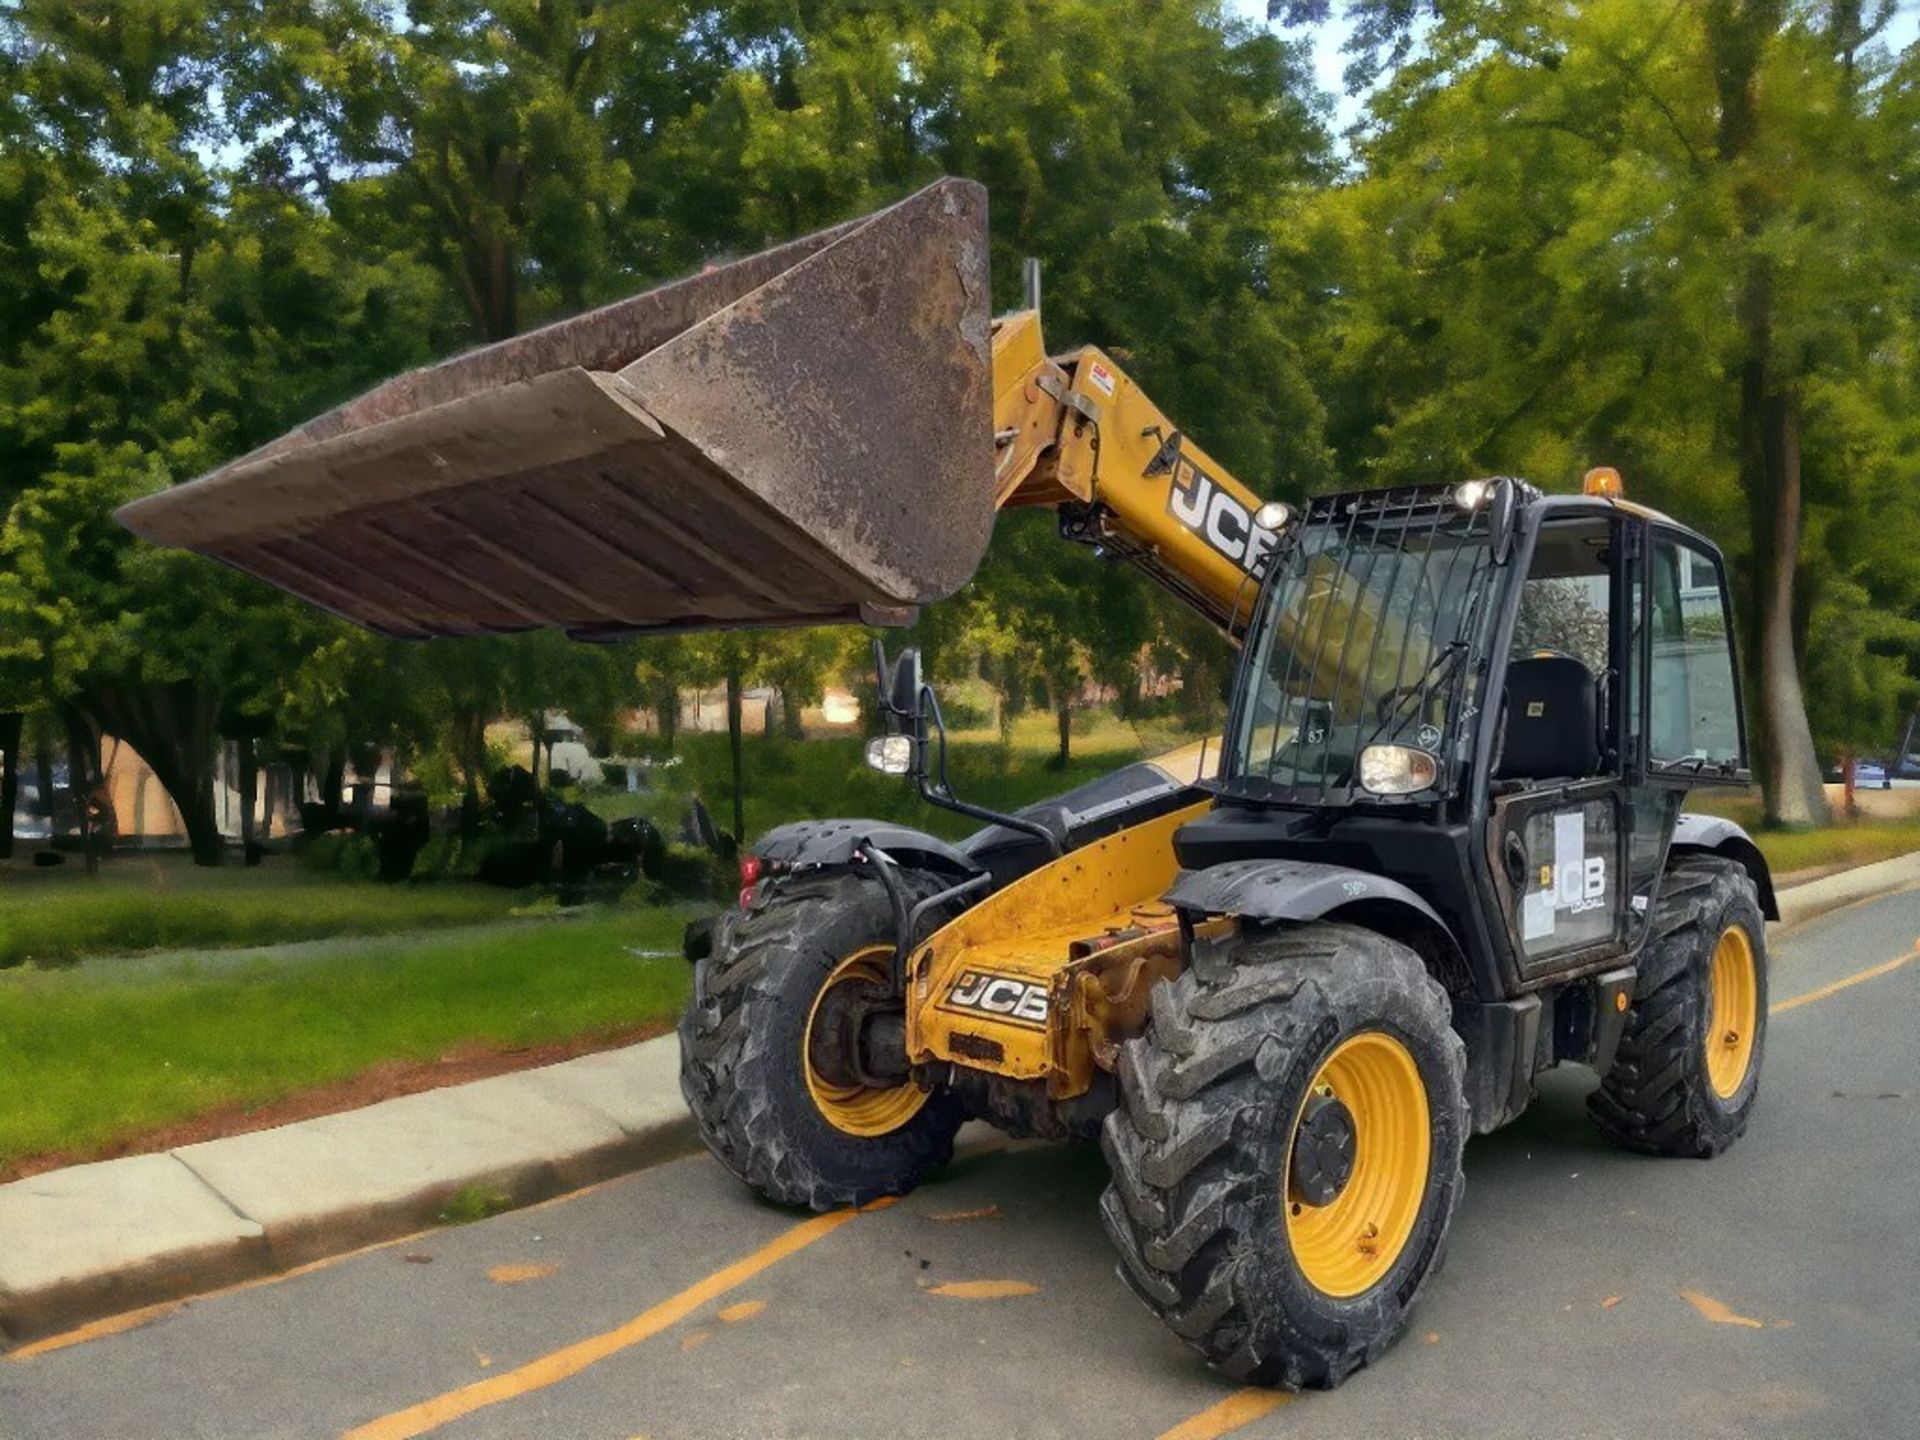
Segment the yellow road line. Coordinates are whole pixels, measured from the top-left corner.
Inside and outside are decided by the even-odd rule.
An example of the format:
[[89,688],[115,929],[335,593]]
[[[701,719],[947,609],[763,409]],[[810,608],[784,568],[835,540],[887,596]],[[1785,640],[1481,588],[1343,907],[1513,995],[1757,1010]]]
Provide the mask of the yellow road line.
[[1288,1392],[1260,1387],[1247,1387],[1234,1393],[1161,1434],[1156,1440],[1212,1440],[1240,1428],[1290,1402],[1294,1397]]
[[[439,1232],[422,1230],[313,1260],[294,1267],[112,1315],[16,1347],[4,1355],[4,1360],[17,1362],[137,1329],[201,1302],[231,1294],[292,1280],[373,1252],[413,1242]],[[634,1174],[617,1176],[519,1209],[512,1213],[531,1213],[570,1202],[637,1178]]]
[[5,1356],[8,1361],[17,1362],[139,1328],[204,1301],[292,1280],[374,1252],[417,1241],[436,1232],[420,1231],[305,1263],[295,1267],[109,1316],[17,1347]]
[[1830,996],[1843,990],[1893,972],[1920,957],[1920,941],[1917,941],[1914,949],[1896,958],[1792,998],[1775,1003],[1769,1007],[1769,1015],[1776,1015]]
[[[372,1421],[348,1432],[343,1440],[410,1440],[470,1413],[554,1385],[600,1361],[648,1339],[690,1315],[698,1308],[823,1238],[864,1211],[849,1209],[818,1216],[796,1225],[750,1255],[710,1275],[614,1329],[564,1347],[497,1376],[452,1391]],[[863,1208],[868,1211],[893,1202],[882,1199]]]

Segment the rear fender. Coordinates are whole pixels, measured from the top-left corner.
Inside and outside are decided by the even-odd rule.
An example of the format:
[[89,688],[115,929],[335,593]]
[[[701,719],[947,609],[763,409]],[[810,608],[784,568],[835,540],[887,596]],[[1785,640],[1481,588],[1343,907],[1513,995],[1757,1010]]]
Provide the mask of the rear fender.
[[859,850],[876,847],[903,865],[963,879],[982,873],[982,868],[952,844],[926,832],[888,822],[862,819],[797,821],[768,831],[752,849],[765,862],[785,868],[822,868],[854,864]]
[[1744,867],[1754,882],[1764,919],[1778,921],[1780,914],[1769,866],[1763,854],[1741,826],[1723,817],[1693,813],[1683,813],[1678,816],[1670,845],[1670,855],[1711,854],[1736,861]]

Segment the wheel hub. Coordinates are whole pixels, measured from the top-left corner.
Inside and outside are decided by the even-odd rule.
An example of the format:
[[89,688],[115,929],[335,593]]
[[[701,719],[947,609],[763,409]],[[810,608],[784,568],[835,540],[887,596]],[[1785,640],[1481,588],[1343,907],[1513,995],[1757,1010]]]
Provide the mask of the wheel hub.
[[1352,1112],[1328,1087],[1322,1087],[1310,1096],[1303,1109],[1294,1140],[1288,1174],[1292,1200],[1318,1208],[1329,1204],[1341,1194],[1352,1176],[1356,1149],[1356,1133]]

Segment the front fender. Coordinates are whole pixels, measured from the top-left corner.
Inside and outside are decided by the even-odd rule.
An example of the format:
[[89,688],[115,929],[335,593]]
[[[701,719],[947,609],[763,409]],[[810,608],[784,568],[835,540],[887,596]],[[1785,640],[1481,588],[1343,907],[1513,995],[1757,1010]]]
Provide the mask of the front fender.
[[1162,898],[1175,908],[1274,921],[1312,921],[1348,905],[1385,901],[1409,907],[1445,930],[1444,922],[1422,897],[1405,885],[1390,878],[1344,866],[1284,859],[1256,859],[1227,862],[1200,870],[1183,871]]
[[852,864],[859,849],[869,846],[880,849],[905,865],[966,878],[982,872],[982,868],[951,843],[919,830],[889,822],[865,819],[797,821],[771,829],[752,848],[762,860],[785,867],[831,867]]
[[1257,921],[1302,923],[1325,919],[1348,921],[1379,932],[1414,948],[1451,993],[1468,993],[1471,987],[1464,951],[1450,928],[1425,899],[1406,885],[1391,878],[1345,866],[1287,859],[1250,859],[1182,872],[1162,898],[1181,911],[1235,916]]

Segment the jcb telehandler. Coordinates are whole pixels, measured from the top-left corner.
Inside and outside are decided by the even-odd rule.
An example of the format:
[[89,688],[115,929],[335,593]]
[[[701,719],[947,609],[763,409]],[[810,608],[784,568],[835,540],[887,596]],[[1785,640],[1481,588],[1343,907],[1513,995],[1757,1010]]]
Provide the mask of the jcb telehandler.
[[984,194],[945,180],[885,212],[396,380],[205,478],[127,507],[136,532],[199,549],[378,630],[407,637],[558,625],[582,637],[695,626],[903,621],[973,573],[999,506],[1053,506],[1063,534],[1141,568],[1213,618],[1242,649],[1224,738],[1160,763],[1135,765],[1015,816],[970,807],[946,786],[940,705],[911,651],[881,675],[887,727],[868,759],[987,825],[960,845],[894,823],[822,819],[774,830],[742,862],[743,894],[719,919],[681,1027],[684,1093],[715,1156],[769,1198],[819,1209],[904,1191],[944,1160],[969,1115],[1026,1135],[1101,1138],[1113,1175],[1101,1207],[1128,1285],[1213,1366],[1249,1381],[1330,1387],[1383,1351],[1437,1267],[1460,1192],[1463,1141],[1515,1118],[1544,1067],[1582,1063],[1601,1076],[1589,1107],[1610,1138],[1648,1153],[1709,1157],[1742,1133],[1753,1107],[1766,1021],[1765,919],[1776,912],[1766,863],[1737,826],[1681,812],[1688,789],[1748,779],[1724,564],[1711,542],[1623,497],[1617,474],[1596,470],[1576,497],[1494,477],[1263,505],[1189,440],[1096,348],[1048,357],[1036,306],[989,321]]

